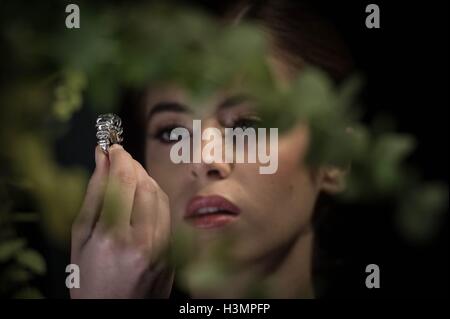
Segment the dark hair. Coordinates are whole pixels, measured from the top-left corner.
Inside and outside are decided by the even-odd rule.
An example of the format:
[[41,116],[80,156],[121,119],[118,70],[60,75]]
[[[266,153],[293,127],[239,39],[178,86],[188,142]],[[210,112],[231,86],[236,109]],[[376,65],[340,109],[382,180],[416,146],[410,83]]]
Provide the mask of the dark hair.
[[275,49],[290,66],[300,69],[307,63],[322,69],[338,83],[346,78],[353,69],[353,62],[348,49],[329,10],[327,6],[321,4],[320,0],[313,1],[271,0],[258,0],[256,1],[242,1],[231,10],[229,16],[235,19],[251,20],[261,25],[269,34],[274,44]]

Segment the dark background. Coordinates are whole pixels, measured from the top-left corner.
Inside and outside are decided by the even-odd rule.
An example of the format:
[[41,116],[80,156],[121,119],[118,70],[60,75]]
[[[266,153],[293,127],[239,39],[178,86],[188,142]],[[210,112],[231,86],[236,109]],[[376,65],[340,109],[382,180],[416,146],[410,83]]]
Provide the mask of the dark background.
[[[418,149],[407,161],[420,168],[425,180],[439,180],[448,183],[447,113],[448,109],[448,1],[431,1],[416,3],[405,1],[378,1],[317,1],[317,5],[324,14],[332,18],[349,45],[357,66],[366,79],[366,85],[362,98],[368,109],[363,119],[369,120],[377,113],[385,111],[393,115],[397,123],[397,131],[415,134],[418,142]],[[417,245],[406,242],[399,234],[394,223],[392,211],[384,206],[347,208],[328,217],[326,225],[319,231],[321,248],[333,261],[323,274],[327,284],[321,296],[326,298],[417,297],[440,297],[449,295],[448,224],[448,213],[442,226],[431,242]],[[93,171],[93,156],[92,147],[95,143],[95,128],[93,124],[97,116],[84,107],[72,120],[72,129],[56,146],[60,162],[67,165],[80,164]],[[63,298],[69,296],[64,285],[65,267],[69,262],[69,253],[54,248],[32,225],[23,230],[33,240],[34,246],[43,252],[49,264],[48,275],[38,282],[46,297]],[[369,290],[365,286],[365,266],[371,263],[379,264],[381,272],[381,288]],[[366,29],[365,24],[365,8],[370,2],[380,6],[381,29]],[[182,1],[197,4],[216,13],[222,11],[229,3],[208,1]]]

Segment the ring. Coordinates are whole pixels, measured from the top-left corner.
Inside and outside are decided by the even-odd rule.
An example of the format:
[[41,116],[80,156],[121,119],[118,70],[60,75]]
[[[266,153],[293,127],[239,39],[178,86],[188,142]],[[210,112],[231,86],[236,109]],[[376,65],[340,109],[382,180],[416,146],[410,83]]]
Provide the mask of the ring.
[[122,134],[123,133],[122,122],[119,116],[111,113],[99,115],[96,121],[96,125],[97,131],[96,136],[98,140],[97,143],[104,152],[107,153],[110,146],[114,144],[119,144],[123,141]]

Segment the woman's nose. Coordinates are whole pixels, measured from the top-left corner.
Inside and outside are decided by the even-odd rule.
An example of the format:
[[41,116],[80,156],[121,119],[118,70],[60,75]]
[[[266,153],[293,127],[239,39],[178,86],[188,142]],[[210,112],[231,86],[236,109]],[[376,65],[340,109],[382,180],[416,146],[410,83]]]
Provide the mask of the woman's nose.
[[231,172],[231,163],[219,163],[215,162],[211,163],[207,163],[201,162],[203,163],[193,164],[192,171],[193,176],[197,178],[202,178],[210,180],[219,180],[227,178]]
[[[214,123],[209,123],[206,121],[201,124],[210,124],[207,126],[203,127],[202,135],[209,130],[215,130],[216,134],[205,134],[211,138],[204,140],[202,138],[201,148],[196,151],[201,152],[201,163],[194,163],[192,173],[196,177],[200,177],[210,179],[224,179],[228,177],[232,170],[232,163],[228,163],[224,159],[225,155],[224,138],[219,126]],[[213,139],[211,135],[215,135]]]

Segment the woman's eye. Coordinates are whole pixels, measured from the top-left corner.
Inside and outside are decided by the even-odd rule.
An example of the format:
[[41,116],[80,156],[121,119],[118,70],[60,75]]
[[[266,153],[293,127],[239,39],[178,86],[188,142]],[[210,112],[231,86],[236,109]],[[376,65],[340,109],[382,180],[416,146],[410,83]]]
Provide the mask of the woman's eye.
[[176,134],[173,130],[176,128],[179,128],[179,126],[169,126],[171,127],[166,127],[159,130],[154,134],[154,138],[158,139],[160,142],[169,144],[177,142],[186,137],[184,135],[180,135]]
[[260,121],[257,119],[239,119],[233,123],[233,129],[238,128],[240,128],[245,131],[248,128],[252,128],[256,129]]

